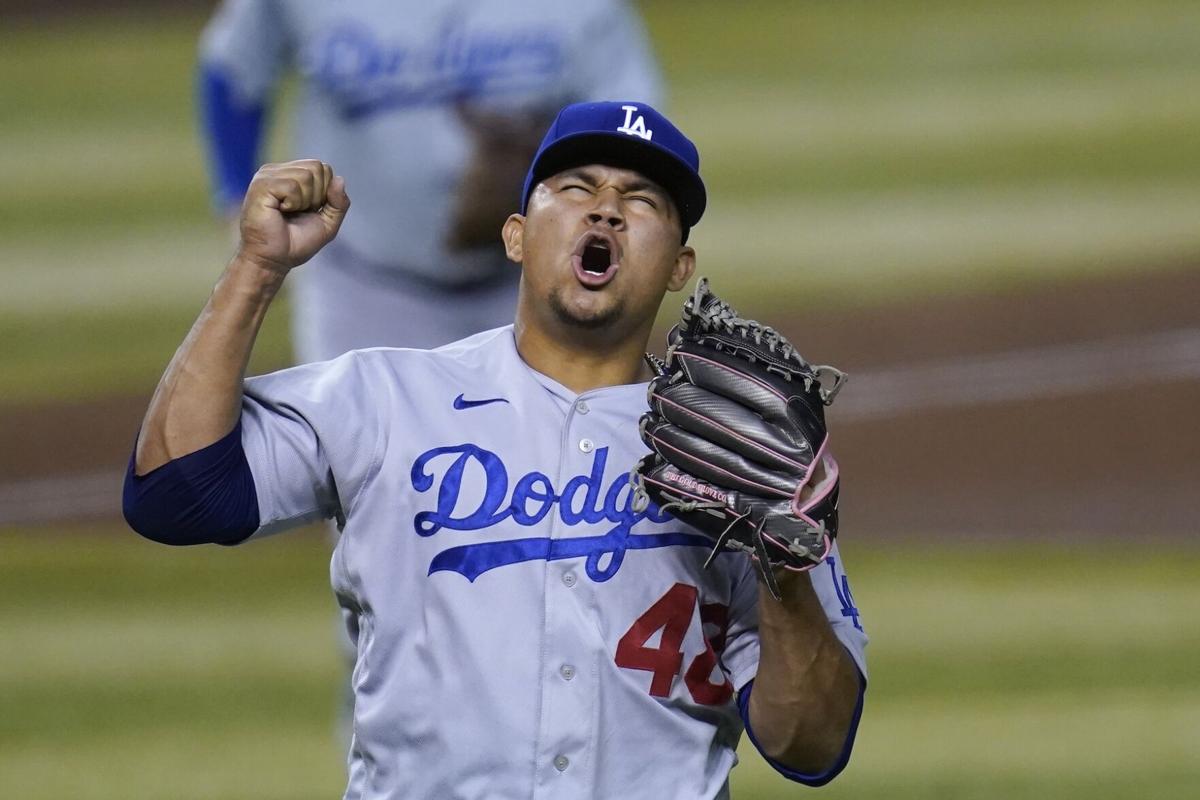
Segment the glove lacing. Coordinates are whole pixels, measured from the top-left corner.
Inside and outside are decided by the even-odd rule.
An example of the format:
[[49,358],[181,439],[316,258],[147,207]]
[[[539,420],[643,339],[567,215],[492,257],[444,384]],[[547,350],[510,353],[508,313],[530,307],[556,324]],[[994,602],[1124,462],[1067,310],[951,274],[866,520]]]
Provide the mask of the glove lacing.
[[777,354],[786,361],[795,361],[801,367],[808,366],[789,342],[775,330],[754,320],[745,319],[737,315],[733,309],[723,303],[714,303],[699,312],[700,321],[707,327],[724,329],[726,333],[751,338],[756,344],[765,346],[768,352]]
[[[694,321],[698,323],[698,327],[705,332],[726,334],[751,340],[757,345],[764,347],[767,353],[780,357],[782,361],[794,365],[803,381],[806,391],[811,391],[815,381],[820,384],[819,395],[824,405],[830,405],[847,379],[846,373],[827,365],[810,365],[785,337],[773,328],[757,321],[740,317],[730,305],[709,292],[707,278],[702,278],[697,284],[692,298],[684,305],[682,316],[684,323],[690,327]],[[785,378],[791,380],[793,376],[788,371],[776,370],[783,372]],[[821,380],[828,375],[829,381]],[[755,360],[751,354],[750,361]],[[825,387],[827,381],[831,386]]]

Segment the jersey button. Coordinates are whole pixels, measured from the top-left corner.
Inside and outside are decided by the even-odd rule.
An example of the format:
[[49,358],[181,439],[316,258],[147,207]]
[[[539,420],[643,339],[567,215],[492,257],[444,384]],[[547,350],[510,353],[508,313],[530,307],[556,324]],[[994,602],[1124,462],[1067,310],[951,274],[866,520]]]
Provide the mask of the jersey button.
[[568,572],[563,575],[562,578],[563,583],[569,588],[574,586],[577,580],[576,576],[572,573]]
[[553,763],[556,769],[561,772],[566,770],[569,765],[569,760],[566,756],[560,755],[554,758]]
[[595,448],[594,442],[586,437],[579,442],[579,449],[584,453],[591,453]]
[[575,407],[577,412],[582,415],[589,414],[590,408],[586,401],[581,400],[577,402]]
[[561,666],[560,673],[563,679],[567,681],[572,680],[576,673],[575,668],[571,665],[567,664]]

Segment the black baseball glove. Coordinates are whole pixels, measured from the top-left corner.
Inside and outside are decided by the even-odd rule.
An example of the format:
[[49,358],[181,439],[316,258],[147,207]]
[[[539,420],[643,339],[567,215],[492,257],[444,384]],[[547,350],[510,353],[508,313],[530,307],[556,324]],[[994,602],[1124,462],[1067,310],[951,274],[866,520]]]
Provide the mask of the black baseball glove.
[[643,509],[650,501],[714,539],[714,547],[705,566],[724,548],[748,551],[773,596],[780,597],[774,569],[805,571],[825,560],[837,531],[838,465],[829,452],[824,410],[844,384],[847,375],[829,366],[812,366],[775,330],[742,317],[710,291],[706,279],[701,279],[683,309],[682,321],[669,331],[667,360],[646,356],[657,375],[648,388],[649,411],[640,419],[641,439],[652,449],[631,471],[636,504]]

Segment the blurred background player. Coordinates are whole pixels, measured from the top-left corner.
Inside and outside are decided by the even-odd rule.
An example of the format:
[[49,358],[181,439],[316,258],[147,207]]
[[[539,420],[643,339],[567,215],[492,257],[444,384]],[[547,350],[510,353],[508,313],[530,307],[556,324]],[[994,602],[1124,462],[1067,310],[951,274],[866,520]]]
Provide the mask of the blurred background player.
[[420,2],[224,0],[205,29],[200,46],[199,98],[218,205],[232,217],[260,161],[264,133],[284,77],[293,72],[300,80],[287,156],[316,158],[337,164],[355,196],[355,213],[336,242],[321,253],[292,287],[292,338],[297,361],[327,360],[348,350],[376,346],[434,347],[507,322],[512,317],[519,271],[507,266],[498,232],[517,200],[524,172],[553,113],[566,102],[633,96],[661,105],[660,76],[640,19],[623,0],[528,0],[524,2],[425,0]]

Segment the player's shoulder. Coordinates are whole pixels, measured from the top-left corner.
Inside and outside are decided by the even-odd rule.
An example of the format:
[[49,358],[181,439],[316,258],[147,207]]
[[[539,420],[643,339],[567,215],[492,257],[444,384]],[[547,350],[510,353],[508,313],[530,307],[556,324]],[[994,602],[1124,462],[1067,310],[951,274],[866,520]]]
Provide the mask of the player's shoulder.
[[457,371],[472,371],[484,366],[494,367],[516,356],[513,326],[509,325],[481,332],[457,341],[432,349],[377,347],[353,351],[352,355],[365,369],[389,371],[397,369],[408,371],[415,369],[427,369]]
[[350,351],[330,360],[303,364],[267,374],[249,378],[245,382],[247,393],[255,394],[283,388],[302,391],[352,391],[356,385],[362,391],[386,391],[391,384],[422,385],[440,377],[471,375],[496,371],[517,359],[512,325],[483,332],[435,349],[376,347]]
[[545,27],[563,32],[580,34],[594,30],[597,25],[611,24],[614,19],[621,20],[633,14],[634,10],[629,0],[579,0],[569,3],[558,2],[558,0],[530,0],[509,12],[521,19],[538,22]]
[[482,355],[493,355],[498,350],[515,347],[512,337],[512,325],[510,324],[483,331],[447,344],[434,348],[375,347],[352,351],[355,355],[366,361],[458,361]]

